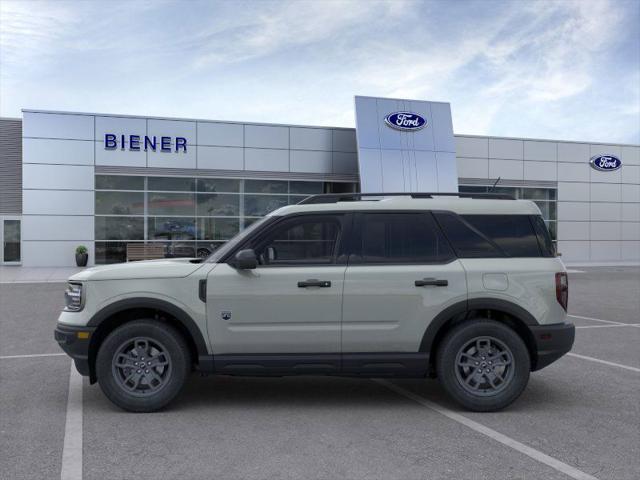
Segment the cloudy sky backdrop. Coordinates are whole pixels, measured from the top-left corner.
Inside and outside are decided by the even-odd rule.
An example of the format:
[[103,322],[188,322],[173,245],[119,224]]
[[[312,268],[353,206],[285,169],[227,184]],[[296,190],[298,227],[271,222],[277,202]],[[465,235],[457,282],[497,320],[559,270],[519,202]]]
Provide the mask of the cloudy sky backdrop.
[[358,95],[451,101],[455,133],[640,143],[640,0],[606,0],[413,2],[400,0],[359,2],[331,0],[311,2],[108,1],[48,2],[1,0],[0,5],[0,116],[20,117],[22,108],[28,108],[354,127],[353,96]]

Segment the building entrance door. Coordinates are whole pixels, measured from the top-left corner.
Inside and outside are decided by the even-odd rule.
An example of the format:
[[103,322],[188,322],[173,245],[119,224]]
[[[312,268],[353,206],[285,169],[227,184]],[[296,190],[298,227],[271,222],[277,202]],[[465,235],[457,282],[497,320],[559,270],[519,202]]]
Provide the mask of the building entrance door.
[[9,265],[21,263],[21,221],[19,217],[0,217],[0,238],[2,241],[2,248],[0,251],[0,263]]

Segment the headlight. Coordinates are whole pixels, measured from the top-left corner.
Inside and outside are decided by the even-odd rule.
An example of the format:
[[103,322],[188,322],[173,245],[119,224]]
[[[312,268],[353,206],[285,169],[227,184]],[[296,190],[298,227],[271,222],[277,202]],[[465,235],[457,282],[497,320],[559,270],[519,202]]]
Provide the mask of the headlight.
[[67,288],[64,295],[65,297],[65,311],[72,311],[76,312],[82,310],[84,304],[82,292],[82,284],[74,283],[68,283]]

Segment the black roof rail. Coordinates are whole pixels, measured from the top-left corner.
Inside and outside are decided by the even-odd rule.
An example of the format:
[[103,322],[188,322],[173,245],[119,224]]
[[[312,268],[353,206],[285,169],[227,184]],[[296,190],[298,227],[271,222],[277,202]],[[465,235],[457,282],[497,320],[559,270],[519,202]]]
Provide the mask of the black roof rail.
[[298,203],[299,205],[306,204],[315,204],[344,202],[361,200],[366,197],[381,197],[404,196],[408,196],[412,198],[432,198],[435,196],[449,196],[463,198],[492,199],[509,200],[516,200],[513,196],[507,194],[487,193],[466,193],[444,192],[387,192],[385,193],[339,193],[319,194],[308,196]]

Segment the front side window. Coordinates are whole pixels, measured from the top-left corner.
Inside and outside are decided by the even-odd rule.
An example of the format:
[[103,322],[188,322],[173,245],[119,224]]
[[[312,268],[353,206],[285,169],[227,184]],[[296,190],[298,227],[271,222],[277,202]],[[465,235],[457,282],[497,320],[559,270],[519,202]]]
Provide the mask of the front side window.
[[434,263],[445,263],[454,258],[453,252],[429,213],[400,213],[394,214],[380,213],[362,214],[361,219],[361,233],[356,250],[350,261],[354,263],[394,263],[398,264],[407,263],[427,264]]
[[259,241],[254,247],[261,265],[293,265],[316,264],[329,264],[334,263],[339,234],[341,229],[340,219],[336,217],[318,216],[307,216],[289,219],[283,222]]

